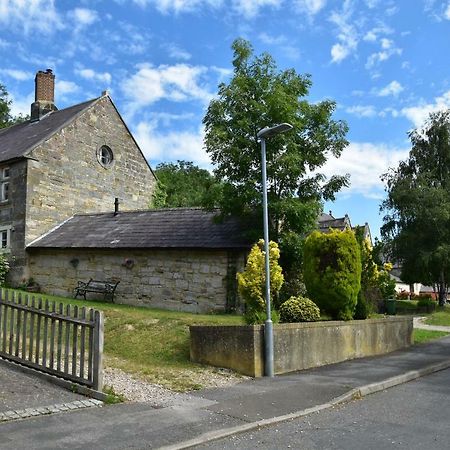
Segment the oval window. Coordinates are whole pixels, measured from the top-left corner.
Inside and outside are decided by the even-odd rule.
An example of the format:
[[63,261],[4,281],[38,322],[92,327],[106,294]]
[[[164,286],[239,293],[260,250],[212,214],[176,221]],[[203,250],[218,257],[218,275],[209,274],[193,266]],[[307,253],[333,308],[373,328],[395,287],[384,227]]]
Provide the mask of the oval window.
[[112,165],[113,161],[113,153],[111,149],[108,146],[104,145],[98,150],[97,157],[100,164],[104,167],[108,167]]

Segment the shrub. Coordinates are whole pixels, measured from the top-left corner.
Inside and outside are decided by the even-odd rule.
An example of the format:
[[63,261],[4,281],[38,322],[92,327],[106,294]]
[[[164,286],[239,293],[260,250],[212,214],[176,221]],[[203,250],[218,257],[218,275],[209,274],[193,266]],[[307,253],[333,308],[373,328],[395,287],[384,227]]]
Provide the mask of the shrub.
[[429,307],[435,304],[430,295],[426,294],[421,294],[418,299],[417,306],[418,307]]
[[352,318],[360,289],[361,271],[360,250],[354,234],[352,230],[337,231],[333,230],[326,234],[315,231],[306,239],[304,251],[304,281],[310,298],[317,304],[321,311],[330,315],[335,319],[348,320]]
[[6,277],[9,271],[10,267],[10,266],[9,262],[7,258],[4,254],[0,254],[0,286],[4,286],[5,285]]
[[[265,285],[265,265],[264,242],[261,238],[252,248],[247,261],[245,269],[242,273],[237,273],[238,286],[238,290],[245,304],[246,309],[244,316],[247,323],[251,324],[262,323],[266,320]],[[271,241],[269,244],[269,254],[271,299],[276,297],[282,285],[284,280],[281,267],[278,263],[280,252],[277,244]],[[277,321],[277,315],[272,312],[272,321]]]
[[282,304],[280,308],[280,318],[281,322],[287,323],[298,322],[309,322],[318,321],[320,318],[320,311],[316,304],[311,300],[307,298],[301,297],[296,297],[292,296],[292,297]]
[[358,295],[358,297],[357,302],[354,313],[354,318],[358,320],[363,320],[367,318],[371,312],[371,306],[367,300],[365,294],[361,289]]

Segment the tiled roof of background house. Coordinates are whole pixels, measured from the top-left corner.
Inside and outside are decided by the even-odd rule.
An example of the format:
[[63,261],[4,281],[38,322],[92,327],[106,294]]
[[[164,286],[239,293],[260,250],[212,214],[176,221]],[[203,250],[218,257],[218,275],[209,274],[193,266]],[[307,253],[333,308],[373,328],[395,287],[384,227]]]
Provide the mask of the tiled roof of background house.
[[6,128],[0,130],[0,161],[7,161],[27,156],[30,151],[42,142],[46,140],[78,116],[82,112],[98,100],[97,98],[64,109],[51,112],[47,114],[39,120],[32,122],[28,121]]
[[199,208],[175,208],[127,212],[91,214],[76,215],[64,222],[54,229],[29,245],[28,248],[171,248],[229,249],[249,248],[251,243],[243,236],[243,227],[236,218],[229,218],[221,222],[216,222],[214,218],[217,213],[209,212]]

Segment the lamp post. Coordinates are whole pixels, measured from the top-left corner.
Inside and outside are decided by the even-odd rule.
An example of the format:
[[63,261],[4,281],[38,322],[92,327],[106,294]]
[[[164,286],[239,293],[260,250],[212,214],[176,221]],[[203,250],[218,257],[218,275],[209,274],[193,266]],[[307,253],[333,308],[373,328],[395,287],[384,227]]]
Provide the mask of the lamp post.
[[274,377],[273,330],[273,326],[271,318],[270,281],[269,248],[268,215],[268,211],[266,171],[266,139],[278,134],[289,130],[293,128],[289,123],[283,123],[272,127],[266,127],[260,130],[257,135],[261,142],[262,164],[262,180],[263,202],[263,216],[264,238],[265,262],[265,288],[266,310],[267,319],[266,320],[264,330],[265,354],[265,375],[269,377]]

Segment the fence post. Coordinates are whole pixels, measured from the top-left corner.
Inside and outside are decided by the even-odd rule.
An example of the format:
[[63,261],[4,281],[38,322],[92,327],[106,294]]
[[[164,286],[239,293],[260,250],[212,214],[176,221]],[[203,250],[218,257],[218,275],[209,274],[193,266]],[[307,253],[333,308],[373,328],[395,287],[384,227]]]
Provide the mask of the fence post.
[[93,388],[96,390],[101,392],[103,388],[103,354],[104,332],[104,324],[103,313],[96,310],[94,314],[93,358],[94,358],[93,365]]

